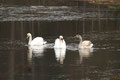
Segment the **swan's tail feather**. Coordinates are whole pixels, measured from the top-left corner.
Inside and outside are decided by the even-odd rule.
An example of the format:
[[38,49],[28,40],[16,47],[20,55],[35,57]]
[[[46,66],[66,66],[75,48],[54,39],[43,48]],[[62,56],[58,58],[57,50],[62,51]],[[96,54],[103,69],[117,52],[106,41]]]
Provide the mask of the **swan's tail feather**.
[[46,44],[47,42],[48,41],[44,41],[43,44]]
[[93,45],[92,43],[90,47],[91,47],[92,49]]

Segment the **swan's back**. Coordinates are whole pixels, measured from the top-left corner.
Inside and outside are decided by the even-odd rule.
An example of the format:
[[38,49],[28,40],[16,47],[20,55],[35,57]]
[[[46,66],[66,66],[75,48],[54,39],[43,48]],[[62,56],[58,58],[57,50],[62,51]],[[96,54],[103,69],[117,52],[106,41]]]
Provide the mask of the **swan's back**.
[[31,45],[42,45],[46,43],[42,37],[37,37],[33,39],[31,43]]
[[81,45],[78,46],[81,48],[92,48],[93,46],[92,42],[87,40],[86,40],[84,41],[83,41]]

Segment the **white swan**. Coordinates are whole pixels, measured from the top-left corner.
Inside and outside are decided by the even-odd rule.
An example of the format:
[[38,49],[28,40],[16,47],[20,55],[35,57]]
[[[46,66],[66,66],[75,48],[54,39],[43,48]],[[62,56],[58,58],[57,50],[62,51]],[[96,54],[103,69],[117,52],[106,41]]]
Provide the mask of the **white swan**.
[[65,57],[66,52],[66,48],[54,48],[56,59],[59,63],[60,61],[60,64],[63,64]]
[[93,43],[91,41],[87,40],[84,40],[83,42],[81,35],[77,34],[79,35],[74,36],[80,39],[80,42],[78,47],[81,48],[92,48],[93,47]]
[[64,39],[63,40],[63,36],[58,36],[60,37],[56,39],[55,42],[54,48],[66,48],[66,43]]
[[32,40],[32,36],[31,33],[27,33],[27,38],[29,39],[28,44],[29,45],[31,45],[38,46],[46,44],[48,42],[44,41],[45,40],[41,37],[37,37]]

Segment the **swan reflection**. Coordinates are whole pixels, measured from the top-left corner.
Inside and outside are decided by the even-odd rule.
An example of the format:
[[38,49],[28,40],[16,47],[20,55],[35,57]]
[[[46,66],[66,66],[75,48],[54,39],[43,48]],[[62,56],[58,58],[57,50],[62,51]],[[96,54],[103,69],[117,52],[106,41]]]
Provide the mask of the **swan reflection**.
[[32,50],[32,54],[33,53],[37,54],[38,52],[38,55],[43,56],[44,48],[45,50],[45,45],[43,46],[30,46]]
[[34,57],[42,57],[43,55],[43,51],[44,53],[45,46],[28,46],[28,60],[30,63],[34,54]]
[[66,48],[54,48],[56,59],[59,63],[60,61],[60,64],[63,64],[65,58],[66,52]]
[[83,58],[87,58],[91,56],[93,51],[93,48],[85,48],[83,49],[79,49],[80,62],[81,64],[83,60]]

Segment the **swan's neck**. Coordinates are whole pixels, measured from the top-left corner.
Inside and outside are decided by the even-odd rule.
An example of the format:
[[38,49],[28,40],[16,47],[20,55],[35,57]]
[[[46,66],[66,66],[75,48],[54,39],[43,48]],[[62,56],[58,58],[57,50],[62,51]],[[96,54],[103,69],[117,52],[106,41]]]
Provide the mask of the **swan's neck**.
[[28,45],[31,45],[32,37],[31,35],[29,38]]
[[80,46],[82,44],[82,40],[83,41],[81,36],[79,37],[80,41]]

